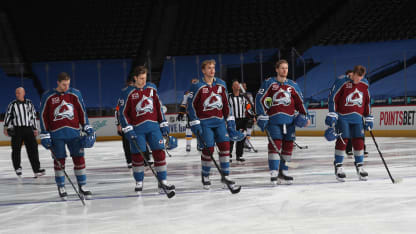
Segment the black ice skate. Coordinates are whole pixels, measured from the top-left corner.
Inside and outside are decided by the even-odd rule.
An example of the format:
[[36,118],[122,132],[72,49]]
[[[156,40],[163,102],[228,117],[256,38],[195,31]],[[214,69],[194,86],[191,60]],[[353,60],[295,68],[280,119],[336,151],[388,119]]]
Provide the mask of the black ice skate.
[[15,170],[16,175],[20,177],[22,176],[22,168],[19,168]]
[[270,173],[271,177],[270,178],[271,183],[274,185],[278,184],[277,183],[278,178],[278,174],[277,170],[271,170]]
[[359,163],[354,162],[356,168],[357,174],[360,180],[366,181],[368,178],[368,173],[364,170],[363,166],[363,162]]
[[237,157],[237,160],[236,158],[237,162],[241,162],[239,163],[245,162],[245,159],[242,157]]
[[143,181],[137,181],[136,184],[135,188],[135,192],[139,193],[142,192],[143,188]]
[[91,191],[88,190],[85,185],[79,185],[79,193],[87,200],[88,200],[92,199],[92,195]]
[[343,167],[342,163],[335,163],[334,161],[335,171],[336,179],[341,182],[345,182],[346,175],[344,171],[342,165]]
[[287,170],[279,170],[278,177],[278,184],[285,184],[289,185],[293,183],[293,177],[286,175]]
[[34,173],[34,178],[36,178],[42,176],[46,174],[45,169],[40,168],[38,171],[39,172]]
[[190,152],[191,150],[191,145],[186,145],[186,152]]
[[209,190],[211,185],[211,182],[209,176],[204,176],[202,173],[201,176],[201,181],[204,189]]
[[58,187],[58,191],[60,198],[64,201],[68,200],[67,199],[67,193],[65,189],[65,187],[61,186],[63,187]]
[[[174,193],[175,189],[175,186],[171,184],[168,184],[166,180],[163,180],[161,181],[162,185],[158,184],[160,185],[158,185],[159,191],[159,193],[163,194],[164,193],[163,189],[164,188],[165,189],[167,193],[171,193],[173,191]],[[162,187],[160,186],[163,186],[163,188]]]

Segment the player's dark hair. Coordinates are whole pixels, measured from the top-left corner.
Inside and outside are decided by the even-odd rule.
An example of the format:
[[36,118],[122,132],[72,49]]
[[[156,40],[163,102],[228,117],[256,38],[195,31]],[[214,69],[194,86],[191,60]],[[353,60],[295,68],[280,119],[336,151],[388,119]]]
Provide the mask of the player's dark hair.
[[348,75],[349,73],[353,73],[353,70],[347,70],[345,73],[345,75]]
[[138,76],[142,74],[146,74],[148,70],[147,69],[145,66],[139,66],[135,67],[132,73],[133,76]]
[[233,79],[231,84],[234,84],[232,83],[236,82],[240,83],[238,79],[234,79],[234,81]]
[[366,68],[365,67],[361,65],[358,65],[354,67],[353,73],[359,75],[359,76],[363,76],[366,72]]
[[58,82],[60,82],[64,80],[70,80],[70,78],[69,74],[65,72],[62,72],[58,74]]
[[283,63],[288,64],[287,60],[281,59],[282,60],[278,60],[276,63],[275,68],[279,68],[281,64],[285,64]]

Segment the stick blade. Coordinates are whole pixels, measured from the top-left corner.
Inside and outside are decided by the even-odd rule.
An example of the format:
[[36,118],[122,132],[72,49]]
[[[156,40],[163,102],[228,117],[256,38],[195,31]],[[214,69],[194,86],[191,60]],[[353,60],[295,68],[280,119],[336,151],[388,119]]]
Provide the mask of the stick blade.
[[233,187],[229,186],[230,191],[232,194],[236,194],[240,192],[241,188],[241,186],[235,187],[237,188],[231,188]]
[[172,191],[166,194],[169,199],[175,196],[175,191]]
[[397,184],[402,183],[403,179],[401,178],[396,179],[392,180],[394,181],[393,184]]

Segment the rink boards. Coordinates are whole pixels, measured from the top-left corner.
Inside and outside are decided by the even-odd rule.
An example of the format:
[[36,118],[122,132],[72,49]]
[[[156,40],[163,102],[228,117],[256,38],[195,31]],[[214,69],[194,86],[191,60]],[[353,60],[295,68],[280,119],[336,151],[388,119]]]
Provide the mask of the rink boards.
[[[378,136],[397,137],[416,137],[415,119],[416,105],[408,105],[406,106],[381,106],[373,107],[372,110],[374,118],[374,134]],[[117,134],[114,117],[110,117],[94,117],[90,118],[90,123],[97,132],[97,140],[100,141],[121,139]],[[311,120],[311,124],[308,128],[297,129],[297,136],[322,136],[326,127],[324,123],[325,117],[328,112],[327,108],[319,108],[317,109],[309,109],[309,116]],[[177,114],[167,114],[166,117],[169,123],[171,135],[178,137],[185,137],[185,121],[180,122],[176,121]],[[0,145],[10,145],[10,139],[2,134],[0,136]],[[265,134],[260,131],[255,124],[253,135],[256,136],[261,136]]]

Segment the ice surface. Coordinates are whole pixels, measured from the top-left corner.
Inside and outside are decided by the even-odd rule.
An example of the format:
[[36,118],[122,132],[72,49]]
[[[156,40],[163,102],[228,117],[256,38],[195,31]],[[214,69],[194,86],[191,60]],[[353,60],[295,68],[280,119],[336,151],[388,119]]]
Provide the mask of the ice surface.
[[[333,165],[334,143],[325,141],[323,137],[298,137],[297,144],[308,145],[309,149],[294,151],[293,161],[299,163],[299,168],[289,170],[289,174],[295,177],[294,184],[273,186],[269,183],[270,179],[267,164],[266,137],[253,137],[252,142],[259,153],[245,153],[246,162],[243,164],[231,163],[231,177],[243,187],[240,193],[233,195],[221,185],[219,175],[214,167],[211,171],[213,185],[211,191],[203,190],[200,180],[200,157],[193,140],[191,153],[185,153],[185,139],[180,139],[178,148],[171,151],[172,157],[167,157],[168,167],[168,181],[176,185],[176,196],[170,200],[164,195],[158,194],[156,181],[149,169],[145,170],[144,190],[139,197],[134,191],[135,183],[130,171],[126,166],[121,142],[97,142],[93,149],[86,149],[87,177],[88,186],[93,193],[93,200],[87,201],[84,208],[67,181],[66,189],[69,194],[69,200],[65,202],[60,201],[54,180],[53,164],[48,151],[39,146],[41,164],[46,170],[46,176],[34,179],[24,148],[22,154],[23,178],[18,179],[13,170],[10,157],[11,147],[0,147],[0,233],[184,233],[329,233],[333,234],[350,233],[416,233],[416,142],[414,138],[376,138],[392,174],[396,178],[403,178],[403,183],[392,184],[383,165],[371,138],[366,139],[370,157],[365,159],[365,167],[369,174],[369,181],[359,181],[353,165],[353,159],[345,158],[344,168],[347,174],[347,181],[343,183],[335,181]],[[72,160],[67,160],[67,172],[75,182],[72,166]]]

